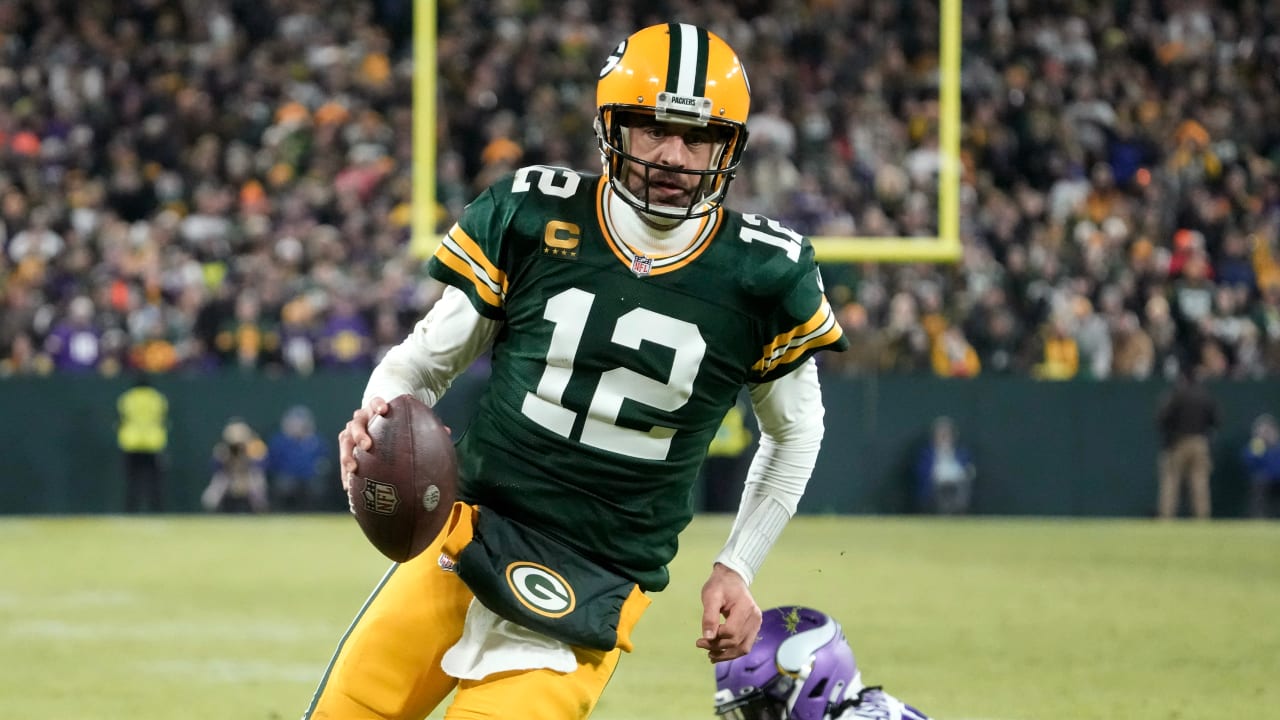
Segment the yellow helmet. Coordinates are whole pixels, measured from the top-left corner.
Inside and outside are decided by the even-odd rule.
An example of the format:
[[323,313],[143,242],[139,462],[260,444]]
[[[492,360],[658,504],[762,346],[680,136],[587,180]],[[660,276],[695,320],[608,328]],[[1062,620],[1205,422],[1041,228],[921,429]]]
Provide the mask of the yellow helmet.
[[[723,40],[705,29],[682,23],[666,23],[641,29],[621,42],[603,65],[597,89],[598,114],[595,125],[606,176],[620,197],[643,212],[666,218],[683,219],[707,215],[721,205],[739,164],[747,138],[746,124],[750,103],[750,89],[746,74],[736,54]],[[708,168],[692,170],[668,168],[636,157],[629,152],[628,127],[638,119],[716,129],[716,145]],[[638,197],[624,186],[625,173],[656,170],[696,175],[701,184],[686,208],[677,208],[650,203],[648,197]]]

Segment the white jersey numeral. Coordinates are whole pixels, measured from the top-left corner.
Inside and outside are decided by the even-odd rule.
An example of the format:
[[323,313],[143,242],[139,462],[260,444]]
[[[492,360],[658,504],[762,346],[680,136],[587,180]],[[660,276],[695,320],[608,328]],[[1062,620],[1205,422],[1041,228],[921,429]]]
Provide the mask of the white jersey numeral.
[[803,239],[802,235],[782,225],[778,221],[755,214],[745,214],[741,217],[745,225],[740,232],[740,239],[747,243],[762,242],[779,248],[785,251],[788,258],[794,262],[799,260]]
[[[639,351],[644,341],[674,349],[671,368],[665,383],[624,366],[602,372],[587,409],[579,441],[585,445],[639,459],[666,460],[675,429],[656,425],[644,430],[619,426],[617,422],[627,399],[661,411],[674,412],[690,400],[695,380],[706,350],[706,343],[696,325],[643,308],[635,308],[617,318],[610,341],[618,345]],[[555,325],[546,359],[546,365],[535,392],[526,393],[522,406],[522,413],[541,426],[564,437],[570,438],[579,413],[563,405],[563,396],[574,371],[574,362],[595,297],[592,293],[577,289],[568,289],[551,298],[545,306],[544,317]]]
[[570,198],[577,190],[581,180],[580,175],[569,169],[561,167],[534,165],[521,168],[515,172],[512,188],[513,193],[528,192],[533,186],[530,176],[536,174],[538,178],[536,184],[538,191],[546,195],[559,198]]

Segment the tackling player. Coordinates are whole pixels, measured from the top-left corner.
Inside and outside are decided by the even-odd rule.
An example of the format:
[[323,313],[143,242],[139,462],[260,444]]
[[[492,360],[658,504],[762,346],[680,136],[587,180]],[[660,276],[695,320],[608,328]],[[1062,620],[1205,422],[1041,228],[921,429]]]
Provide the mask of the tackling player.
[[715,711],[717,716],[728,720],[929,720],[924,714],[883,691],[880,687],[863,685],[854,655],[838,622],[820,611],[803,607],[777,607],[764,611],[759,638],[747,655],[715,665],[716,682]]
[[751,649],[761,618],[748,586],[800,500],[823,436],[823,409],[813,353],[848,346],[822,290],[812,247],[804,237],[768,218],[731,211],[722,205],[746,144],[750,86],[737,56],[720,38],[699,27],[671,22],[642,29],[619,44],[600,72],[596,129],[604,166],[602,176],[547,166],[525,167],[494,184],[469,204],[430,262],[429,273],[449,286],[413,332],[374,369],[359,408],[339,437],[344,483],[358,470],[352,448],[371,446],[366,423],[402,392],[434,405],[457,375],[483,353],[492,353],[492,373],[473,422],[457,441],[461,502],[433,547],[389,572],[344,637],[305,717],[312,718],[422,718],[456,688],[447,718],[585,719],[595,705],[652,594],[665,588],[679,533],[692,518],[691,491],[711,439],[742,387],[748,388],[762,433],[733,528],[702,589],[702,636],[694,642],[714,661],[730,660]]

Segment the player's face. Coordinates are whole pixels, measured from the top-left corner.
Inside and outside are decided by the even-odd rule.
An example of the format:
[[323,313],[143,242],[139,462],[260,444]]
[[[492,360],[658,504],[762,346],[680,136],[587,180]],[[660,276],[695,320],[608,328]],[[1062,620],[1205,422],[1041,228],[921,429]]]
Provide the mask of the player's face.
[[[718,147],[714,131],[708,128],[695,127],[651,121],[633,125],[630,130],[630,153],[638,158],[672,170],[707,170],[710,166],[711,160]],[[667,172],[657,168],[650,168],[647,175],[643,166],[631,164],[625,180],[627,189],[638,198],[657,205],[684,207],[692,203],[700,194],[701,176],[677,172]]]

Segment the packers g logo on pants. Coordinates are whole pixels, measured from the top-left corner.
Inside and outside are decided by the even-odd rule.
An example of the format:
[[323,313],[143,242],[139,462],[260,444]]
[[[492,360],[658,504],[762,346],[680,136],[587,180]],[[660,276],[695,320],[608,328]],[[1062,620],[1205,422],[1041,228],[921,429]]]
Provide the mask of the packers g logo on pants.
[[508,584],[518,601],[533,613],[550,618],[562,617],[573,611],[576,605],[574,590],[563,577],[547,567],[531,562],[513,562],[506,568],[506,577]]

